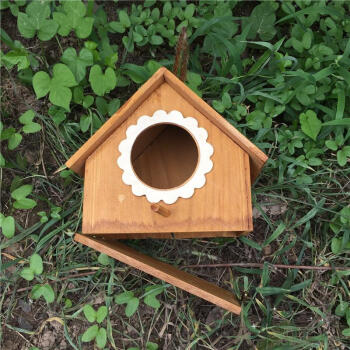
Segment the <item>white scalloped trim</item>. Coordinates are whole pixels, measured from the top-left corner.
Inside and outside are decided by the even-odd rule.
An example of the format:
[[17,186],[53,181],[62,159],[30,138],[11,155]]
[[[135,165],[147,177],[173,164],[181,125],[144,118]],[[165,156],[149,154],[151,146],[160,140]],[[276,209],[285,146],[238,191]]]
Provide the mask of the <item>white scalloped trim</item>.
[[[148,116],[141,116],[138,120],[136,125],[129,126],[126,132],[126,139],[122,140],[118,148],[121,154],[117,161],[118,166],[123,170],[122,181],[126,184],[132,186],[132,193],[137,196],[145,195],[148,201],[152,203],[156,203],[162,200],[167,204],[172,204],[176,202],[179,197],[184,198],[188,198],[192,197],[196,188],[204,187],[206,180],[205,174],[211,171],[213,167],[213,163],[210,158],[214,150],[212,145],[206,142],[208,135],[207,131],[203,127],[198,127],[198,123],[196,119],[192,117],[185,117],[178,111],[174,110],[167,114],[164,110],[157,110],[152,117]],[[136,139],[143,131],[151,126],[162,123],[170,123],[183,128],[188,131],[197,143],[198,151],[198,164],[192,176],[183,184],[177,187],[169,189],[157,189],[149,186],[144,183],[138,178],[133,169],[131,162],[131,155],[132,147]]]

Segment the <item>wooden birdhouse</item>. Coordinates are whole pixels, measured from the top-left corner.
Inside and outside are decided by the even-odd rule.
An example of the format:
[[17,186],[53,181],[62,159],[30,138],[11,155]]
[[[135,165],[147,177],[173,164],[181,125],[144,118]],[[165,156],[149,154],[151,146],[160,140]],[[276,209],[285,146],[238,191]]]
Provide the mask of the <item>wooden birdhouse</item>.
[[142,270],[236,313],[240,311],[239,304],[231,293],[201,279],[144,255],[117,241],[117,239],[162,238],[234,237],[252,230],[251,185],[258,175],[268,157],[166,68],[160,68],[66,163],[67,167],[84,177],[84,190],[82,234],[77,234],[75,240]]

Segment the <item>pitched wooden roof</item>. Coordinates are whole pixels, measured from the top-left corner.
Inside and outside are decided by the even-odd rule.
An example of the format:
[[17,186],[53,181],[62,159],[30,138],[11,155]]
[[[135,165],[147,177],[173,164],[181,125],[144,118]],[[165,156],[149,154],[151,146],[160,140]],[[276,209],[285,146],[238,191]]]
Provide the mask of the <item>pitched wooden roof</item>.
[[76,151],[70,159],[66,162],[66,166],[74,171],[79,175],[84,176],[84,171],[85,163],[88,158],[115,130],[118,127],[138,108],[142,102],[150,96],[155,89],[165,82],[167,83],[185,99],[188,101],[215,125],[230,138],[249,155],[251,176],[253,182],[259,174],[264,164],[268,158],[263,152],[226,120],[166,68],[162,67],[148,80],[144,83],[134,95],[108,120],[90,138],[81,148]]

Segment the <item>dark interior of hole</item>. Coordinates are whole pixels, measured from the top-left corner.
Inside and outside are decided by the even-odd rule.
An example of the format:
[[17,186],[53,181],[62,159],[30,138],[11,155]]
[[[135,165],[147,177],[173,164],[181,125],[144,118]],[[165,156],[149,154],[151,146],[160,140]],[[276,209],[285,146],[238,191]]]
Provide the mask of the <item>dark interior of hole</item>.
[[198,151],[196,142],[186,130],[173,124],[158,124],[143,131],[136,139],[133,146],[131,154],[131,160],[134,171],[141,181],[152,187],[160,189],[168,189],[176,187],[187,181],[191,176],[196,168],[198,160]]

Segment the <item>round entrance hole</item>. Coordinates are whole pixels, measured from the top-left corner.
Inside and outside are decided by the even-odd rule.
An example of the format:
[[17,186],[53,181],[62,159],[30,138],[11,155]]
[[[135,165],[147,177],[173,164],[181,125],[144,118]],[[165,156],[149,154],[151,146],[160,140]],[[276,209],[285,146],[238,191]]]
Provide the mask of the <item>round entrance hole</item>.
[[183,128],[173,124],[164,123],[160,123],[144,130],[136,139],[132,147],[131,156],[131,162],[134,172],[142,182],[151,187],[159,189],[171,189],[179,186],[186,182],[193,174],[197,166],[199,156],[196,142],[188,131]]

